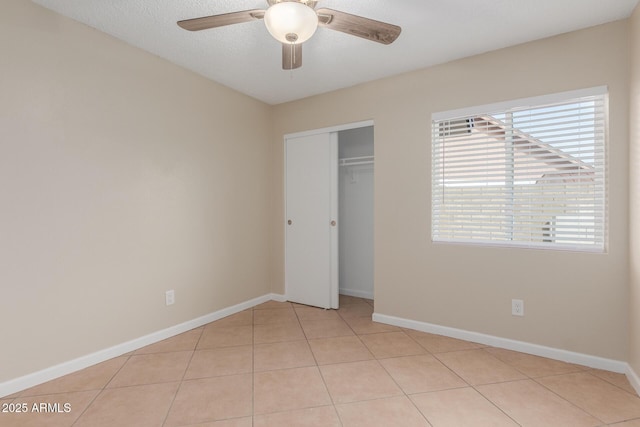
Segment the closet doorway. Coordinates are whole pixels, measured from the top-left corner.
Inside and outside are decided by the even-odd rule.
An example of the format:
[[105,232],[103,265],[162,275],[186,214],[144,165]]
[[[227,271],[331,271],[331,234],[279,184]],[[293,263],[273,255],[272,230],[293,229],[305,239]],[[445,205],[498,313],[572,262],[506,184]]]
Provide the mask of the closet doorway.
[[339,294],[373,299],[373,177],[374,155],[372,122],[361,122],[355,124],[294,134],[285,136],[285,293],[289,301],[325,308],[339,308]]
[[373,126],[369,126],[342,131],[338,133],[339,169],[338,189],[339,195],[339,225],[339,294],[369,299],[373,299],[374,244],[374,143]]

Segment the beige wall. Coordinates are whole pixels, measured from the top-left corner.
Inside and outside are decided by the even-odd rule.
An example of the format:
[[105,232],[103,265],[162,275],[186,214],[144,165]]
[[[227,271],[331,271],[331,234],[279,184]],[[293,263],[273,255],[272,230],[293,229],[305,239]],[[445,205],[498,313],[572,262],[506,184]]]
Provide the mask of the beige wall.
[[[24,0],[3,0],[0,4],[0,323],[2,331],[0,357],[0,382],[14,378],[148,334],[270,292],[269,228],[271,166],[269,162],[270,107]],[[176,289],[176,305],[164,306],[164,291]]]
[[[369,119],[375,121],[375,290],[376,312],[614,359],[627,360],[628,350],[628,108],[627,22],[622,21],[485,54],[275,107],[273,148],[275,207],[273,222],[278,240],[274,258],[274,292],[284,292],[283,229],[283,134]],[[609,188],[609,254],[596,254],[432,244],[430,238],[430,118],[432,112],[607,84],[610,91]],[[511,317],[511,298],[524,299],[526,317]]]
[[636,373],[640,375],[640,6],[637,6],[630,20],[630,164],[630,269],[631,273],[630,284],[630,322],[629,335],[630,345],[629,362]]

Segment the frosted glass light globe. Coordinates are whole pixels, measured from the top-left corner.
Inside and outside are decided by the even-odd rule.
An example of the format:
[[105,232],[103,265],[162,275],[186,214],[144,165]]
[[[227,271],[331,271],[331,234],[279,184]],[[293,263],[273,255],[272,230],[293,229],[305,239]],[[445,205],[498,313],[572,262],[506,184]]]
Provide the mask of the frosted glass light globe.
[[284,1],[275,4],[268,8],[264,16],[264,21],[267,29],[274,38],[283,43],[292,44],[299,44],[308,40],[315,32],[318,26],[318,18],[316,12],[310,7],[302,3],[291,1]]

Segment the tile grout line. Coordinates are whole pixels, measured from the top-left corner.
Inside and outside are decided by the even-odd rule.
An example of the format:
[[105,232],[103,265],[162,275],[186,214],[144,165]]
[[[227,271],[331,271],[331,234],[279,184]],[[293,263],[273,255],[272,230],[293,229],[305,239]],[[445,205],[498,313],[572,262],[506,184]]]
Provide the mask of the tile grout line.
[[[420,411],[415,404],[415,403],[386,368],[380,361],[380,359],[375,356],[367,344],[363,341],[361,337],[346,320],[341,314],[340,316],[348,325],[352,330],[358,339],[365,347],[373,357],[373,358],[383,370],[389,377],[398,388],[402,394],[418,412],[422,418],[426,421],[428,425],[432,426],[432,424],[428,419],[426,415]],[[427,350],[411,337],[405,333],[406,337],[407,336],[421,348],[425,350],[429,354],[428,350]],[[371,335],[387,333],[394,332],[392,331],[382,331],[377,333],[363,334],[364,335]],[[363,401],[371,401],[375,400],[388,399],[386,398],[372,399]],[[367,303],[374,309],[374,305]],[[368,318],[368,316],[361,316],[364,318]],[[372,317],[371,319],[372,323],[373,321]]]
[[200,334],[197,341],[196,341],[191,355],[180,380],[178,386],[168,407],[165,415],[162,422],[162,427],[166,424],[169,415],[172,409],[178,394],[182,388],[183,382],[184,384],[184,379],[195,354],[197,350],[198,345],[204,333],[204,327],[202,327]]
[[[461,380],[466,386],[450,388],[451,389],[438,390],[434,390],[427,393],[434,393],[446,390],[464,389],[469,388],[473,389],[492,405],[494,406],[502,413],[510,419],[517,425],[522,426],[517,421],[507,414],[500,408],[477,390],[476,387],[463,378],[456,372],[442,361],[441,359],[437,357],[437,354],[433,353],[427,348],[419,342],[412,336],[405,332],[405,334],[412,339],[415,343],[426,351],[428,355],[432,356],[436,360],[451,373]],[[425,419],[430,423],[427,416],[420,411],[411,397],[412,394],[407,394],[405,391],[405,394],[411,402],[416,409],[422,414]],[[478,349],[470,349],[466,350],[461,351],[467,351],[476,350]],[[420,393],[412,393],[415,394],[422,394]]]
[[[418,408],[413,400],[410,396],[402,387],[393,376],[381,362],[376,358],[376,360],[382,368],[396,385],[403,395],[418,412],[425,420],[429,426],[434,426],[429,420],[427,416]],[[412,357],[410,356],[398,356],[392,358],[403,357]],[[391,357],[387,359],[392,359]]]
[[471,387],[500,410],[501,411],[511,418],[506,412],[490,399],[481,392],[477,387],[496,384],[500,384],[524,381],[531,381],[541,386],[571,405],[587,415],[588,415],[601,422],[604,422],[594,415],[572,403],[567,399],[540,383],[536,378],[540,379],[542,378],[560,376],[585,372],[587,371],[580,371],[534,377],[528,374],[512,364],[499,358],[488,351],[485,350],[491,347],[485,347],[480,350],[482,350],[489,355],[513,369],[525,376],[527,378],[495,382],[496,383],[490,383],[471,385]]
[[[534,382],[558,397],[572,406],[594,418],[602,423],[603,426],[608,424],[602,420],[598,417],[585,409],[580,407],[563,396],[551,389],[539,381],[537,380],[547,377],[540,377],[538,378],[530,378]],[[566,374],[552,375],[555,377],[577,374],[575,373],[570,373]],[[583,373],[582,371],[578,373]]]
[[[451,372],[467,384],[467,387],[473,389],[477,393],[485,400],[511,420],[516,424],[520,426],[522,425],[514,418],[507,413],[500,407],[483,394],[478,390],[477,385],[472,384],[463,378],[443,361],[436,354],[432,354],[436,359]],[[499,359],[490,353],[485,351],[484,350],[488,347],[482,347],[476,349],[458,350],[461,351],[468,351],[483,350],[487,354],[514,369],[521,374],[525,375],[526,379],[522,379],[505,381],[501,381],[494,383],[489,384],[499,384],[509,382],[523,381],[529,379],[528,375],[507,363]],[[450,352],[442,352],[445,353],[452,353]],[[486,383],[481,385],[487,385]]]
[[315,367],[317,370],[321,378],[327,394],[331,402],[331,405],[341,426],[343,426],[343,423],[337,410],[333,397],[329,391],[327,384],[315,354],[309,342],[309,338],[307,337],[306,333],[303,328],[298,314],[294,306],[294,312],[297,320],[299,324],[305,338],[306,343],[313,358],[315,363]]
[[[444,366],[464,382],[467,384],[467,387],[473,389],[477,393],[484,399],[497,409],[509,419],[519,426],[523,426],[518,421],[507,413],[500,407],[483,394],[478,390],[477,385],[472,384],[462,377],[437,356],[437,353],[432,355]],[[499,384],[509,382],[523,381],[530,378],[525,374],[513,367],[517,371],[528,377],[525,379],[514,380],[495,382],[497,383],[489,383],[492,384]],[[485,351],[485,353],[500,361],[506,365],[512,367],[511,365],[504,362],[499,359],[490,353]],[[487,347],[482,347],[484,348],[475,349],[459,350],[462,351],[468,351],[483,350]],[[481,385],[487,385],[486,383]]]
[[441,365],[444,367],[452,374],[457,378],[458,378],[463,382],[469,387],[471,387],[471,384],[470,384],[456,372],[450,367],[441,360],[438,356],[439,353],[434,353],[432,352],[409,334],[406,335],[408,335],[420,346],[429,354]]
[[[373,357],[373,358],[383,370],[386,373],[403,395],[417,411],[427,423],[430,427],[433,424],[428,420],[427,416],[420,411],[417,407],[414,402],[396,380],[388,371],[386,368],[379,360],[367,345],[356,332],[350,324],[346,320],[343,316],[339,314],[339,315],[351,329],[355,335]],[[420,344],[407,334],[405,334],[421,348],[424,348]],[[369,401],[385,399],[390,398],[388,397],[383,398],[366,400],[363,401]],[[369,304],[373,309],[374,309],[373,305]],[[428,350],[424,349],[428,354],[429,354]],[[368,317],[367,315],[362,317]],[[385,332],[379,332],[382,333],[387,333]],[[372,334],[366,334],[369,335],[374,335]],[[373,319],[370,320],[373,322]]]
[[[512,421],[519,426],[523,425],[510,415],[502,408],[482,393],[477,387],[478,385],[471,385],[470,383],[470,387],[483,398],[487,402],[494,407]],[[525,381],[528,379],[520,379],[522,380],[506,381],[506,382]],[[506,383],[504,382],[501,382],[499,383],[493,383],[496,384]],[[486,383],[481,385],[487,385]]]
[[128,359],[122,364],[105,384],[94,397],[87,405],[82,412],[76,419],[72,424],[72,426],[76,425],[81,418],[95,402],[99,396],[103,394],[109,385],[117,375],[124,367],[135,353],[134,351],[125,356]]
[[[593,368],[578,371],[581,372],[587,373],[591,375],[612,385],[636,398],[640,398],[640,396],[636,393],[632,393],[615,383],[605,378],[599,376],[593,373],[595,369]],[[578,372],[574,372],[572,373],[576,373]],[[625,374],[620,374],[623,375]]]

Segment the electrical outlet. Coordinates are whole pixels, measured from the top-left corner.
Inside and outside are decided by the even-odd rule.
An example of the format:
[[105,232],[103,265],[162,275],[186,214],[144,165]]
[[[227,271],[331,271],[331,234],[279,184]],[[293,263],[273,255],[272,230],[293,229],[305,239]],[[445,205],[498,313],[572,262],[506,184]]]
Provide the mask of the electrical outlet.
[[523,300],[516,299],[512,299],[512,315],[517,316],[524,316],[524,304]]
[[165,292],[165,297],[166,307],[175,303],[175,291],[173,290],[169,290]]

